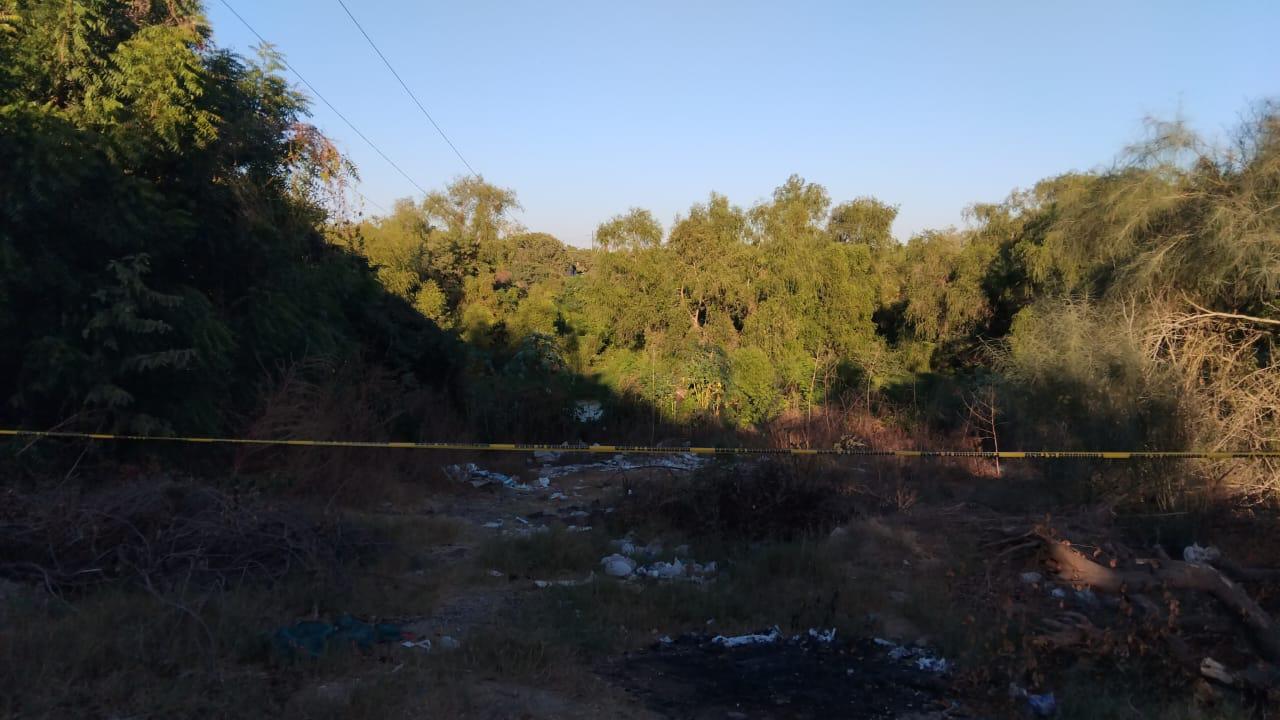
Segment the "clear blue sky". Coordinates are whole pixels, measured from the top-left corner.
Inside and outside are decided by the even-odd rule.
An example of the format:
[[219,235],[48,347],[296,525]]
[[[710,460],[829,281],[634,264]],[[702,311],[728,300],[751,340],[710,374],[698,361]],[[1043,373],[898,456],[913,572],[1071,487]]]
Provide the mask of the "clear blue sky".
[[[894,232],[903,239],[919,229],[960,223],[963,208],[974,201],[994,201],[1049,174],[1110,164],[1124,145],[1141,137],[1143,116],[1182,116],[1209,135],[1225,133],[1253,101],[1280,94],[1280,2],[755,2],[678,0],[655,2],[410,2],[406,0],[348,0],[348,5],[467,159],[491,182],[516,190],[524,209],[517,220],[575,244],[587,244],[595,224],[631,206],[649,207],[668,228],[674,216],[715,189],[745,207],[766,196],[792,172],[825,185],[836,201],[869,194],[902,207]],[[233,6],[368,136],[429,190],[466,171],[370,49],[335,0],[230,0]],[[318,102],[313,120],[348,152],[361,169],[363,193],[385,206],[416,191]],[[248,53],[255,41],[218,0],[206,0],[217,44]]]

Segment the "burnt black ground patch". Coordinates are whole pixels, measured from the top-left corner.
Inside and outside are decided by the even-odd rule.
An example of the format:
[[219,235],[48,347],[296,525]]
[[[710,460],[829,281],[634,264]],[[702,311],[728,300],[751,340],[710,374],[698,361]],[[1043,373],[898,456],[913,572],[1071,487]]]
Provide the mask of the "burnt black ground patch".
[[769,720],[821,718],[888,719],[940,711],[949,706],[946,678],[890,656],[887,649],[868,640],[831,644],[810,641],[757,644],[728,649],[712,643],[707,636],[686,636],[672,642],[655,644],[650,649],[625,655],[601,668],[600,673],[624,688],[652,710],[667,717],[683,720]]

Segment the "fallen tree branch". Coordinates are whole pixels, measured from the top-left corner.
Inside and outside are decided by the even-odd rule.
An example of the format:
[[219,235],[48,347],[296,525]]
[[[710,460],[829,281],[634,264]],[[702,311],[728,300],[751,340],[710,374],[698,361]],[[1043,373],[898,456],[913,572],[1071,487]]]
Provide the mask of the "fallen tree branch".
[[1086,557],[1065,540],[1058,539],[1043,528],[1036,533],[1048,548],[1050,559],[1056,564],[1059,580],[1079,586],[1088,586],[1104,592],[1125,594],[1150,592],[1164,588],[1193,590],[1210,594],[1231,611],[1234,616],[1250,630],[1250,638],[1263,658],[1271,662],[1280,662],[1280,633],[1274,620],[1244,590],[1212,566],[1171,560],[1145,563],[1140,569],[1122,569],[1106,567]]

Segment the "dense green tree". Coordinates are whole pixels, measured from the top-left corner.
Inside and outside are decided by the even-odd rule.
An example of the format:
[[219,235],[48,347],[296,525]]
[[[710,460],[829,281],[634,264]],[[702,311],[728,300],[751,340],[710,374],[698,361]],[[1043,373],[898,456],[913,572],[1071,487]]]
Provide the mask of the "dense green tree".
[[386,361],[429,377],[447,377],[446,339],[429,323],[401,312],[381,289],[365,261],[324,241],[325,191],[353,171],[316,130],[303,122],[307,104],[279,75],[279,61],[267,48],[256,63],[212,47],[198,2],[135,3],[104,0],[31,0],[11,4],[0,42],[4,55],[0,97],[0,330],[7,340],[0,361],[4,414],[35,427],[68,421],[141,430],[212,430],[251,405],[263,368],[313,355],[350,356],[380,347]]

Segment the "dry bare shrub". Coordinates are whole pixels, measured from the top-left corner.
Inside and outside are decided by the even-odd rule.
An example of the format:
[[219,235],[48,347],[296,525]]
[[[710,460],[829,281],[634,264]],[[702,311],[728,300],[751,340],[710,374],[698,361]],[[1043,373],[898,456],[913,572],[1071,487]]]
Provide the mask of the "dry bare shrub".
[[[441,436],[456,437],[442,428],[456,428],[451,411],[431,389],[409,384],[380,367],[356,361],[337,365],[325,359],[311,359],[278,368],[266,382],[260,407],[246,426],[246,437],[264,440],[314,440],[370,442],[417,441],[425,428]],[[292,447],[247,445],[239,447],[233,465],[238,474],[271,475],[292,493],[360,504],[383,498],[400,482],[435,477],[424,469],[423,456],[415,450],[350,447]]]
[[294,573],[321,574],[336,572],[341,564],[375,542],[368,533],[338,521],[323,518],[296,505],[269,504],[189,483],[155,481],[133,483],[82,495],[8,495],[0,531],[0,577],[37,584],[58,595],[115,581],[134,583],[156,594],[172,588],[221,588],[249,581],[278,581]]
[[[1274,451],[1280,448],[1280,369],[1276,357],[1276,330],[1280,328],[1280,321],[1216,312],[1197,307],[1192,311],[1170,311],[1156,314],[1145,328],[1144,347],[1152,362],[1177,390],[1190,437],[1194,438],[1197,448],[1214,451]],[[1206,461],[1201,468],[1204,475],[1227,492],[1255,502],[1280,500],[1280,465],[1270,458],[1253,461]]]

